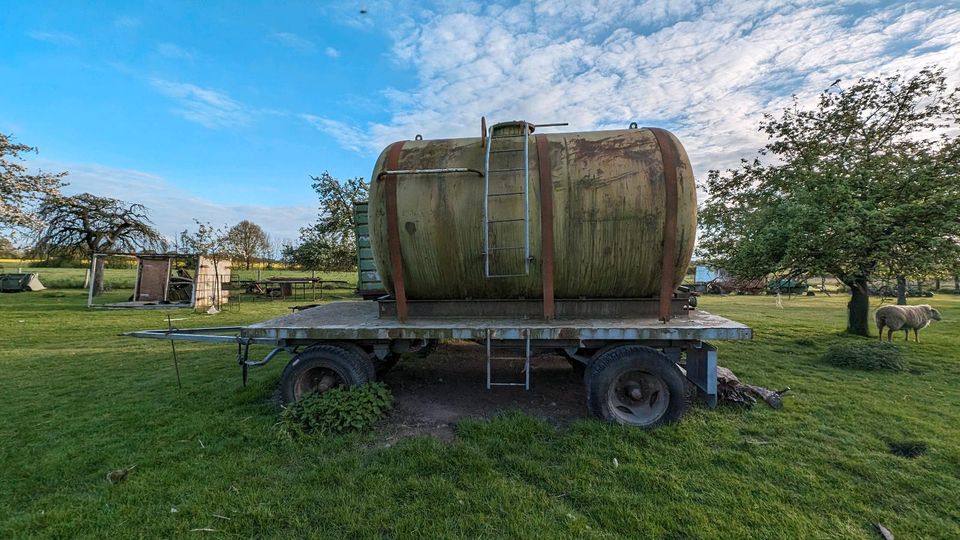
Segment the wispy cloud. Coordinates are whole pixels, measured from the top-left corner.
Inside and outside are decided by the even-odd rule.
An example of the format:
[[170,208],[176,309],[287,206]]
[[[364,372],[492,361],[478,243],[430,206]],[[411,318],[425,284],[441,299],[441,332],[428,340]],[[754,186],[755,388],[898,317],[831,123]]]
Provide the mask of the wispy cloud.
[[360,153],[369,153],[370,141],[369,135],[359,128],[348,123],[310,114],[302,114],[298,116],[307,122],[318,130],[332,137],[342,147],[348,150]]
[[252,204],[238,205],[223,204],[201,197],[177,186],[163,177],[143,171],[115,168],[97,164],[56,163],[37,160],[30,166],[41,166],[45,170],[68,170],[70,183],[64,192],[71,194],[90,192],[95,194],[143,204],[150,210],[149,215],[162,234],[171,235],[188,228],[192,228],[194,218],[216,225],[232,225],[244,219],[248,219],[260,225],[271,235],[280,238],[297,238],[299,229],[317,219],[314,205],[277,207]]
[[328,57],[332,58],[336,58],[340,56],[340,51],[337,49],[333,47],[327,47],[324,52]]
[[195,56],[192,52],[172,43],[160,43],[157,47],[157,53],[166,58],[176,60],[192,61],[195,57]]
[[80,44],[80,41],[75,37],[67,33],[40,31],[30,31],[26,34],[32,39],[58,45],[76,46]]
[[187,83],[173,82],[155,78],[151,80],[152,86],[165,95],[175,100],[179,105],[173,111],[188,120],[195,122],[210,128],[234,127],[247,125],[251,118],[251,111],[242,104],[221,92]]
[[271,39],[280,44],[288,48],[304,52],[311,53],[316,51],[316,46],[313,42],[294,33],[288,32],[276,32],[271,35]]
[[125,29],[134,29],[138,28],[141,24],[141,19],[131,16],[123,15],[114,18],[113,23],[116,28]]
[[545,0],[508,6],[497,3],[427,4],[396,18],[391,34],[395,61],[415,72],[418,82],[411,88],[383,90],[391,114],[388,121],[355,126],[323,118],[310,122],[337,137],[345,148],[375,153],[390,142],[422,132],[425,137],[475,136],[480,115],[492,120],[523,118],[533,121],[567,121],[573,130],[624,127],[631,121],[670,128],[681,137],[701,175],[708,169],[732,166],[765,142],[756,125],[764,112],[776,112],[787,104],[792,93],[809,100],[838,77],[847,80],[899,70],[915,71],[930,62],[945,66],[955,79],[960,73],[960,8],[919,4],[886,7],[870,1],[858,6],[817,0],[785,3],[769,0],[747,3],[737,0],[701,1]]

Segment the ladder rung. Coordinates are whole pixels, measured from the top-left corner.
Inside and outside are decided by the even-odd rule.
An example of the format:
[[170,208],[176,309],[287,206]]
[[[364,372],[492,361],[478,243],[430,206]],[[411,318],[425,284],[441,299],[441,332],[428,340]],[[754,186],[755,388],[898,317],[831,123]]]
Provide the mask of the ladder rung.
[[530,274],[525,273],[517,273],[515,274],[490,274],[486,277],[496,278],[517,277],[526,276]]
[[507,149],[493,150],[491,149],[489,153],[491,154],[500,153],[523,153],[525,149],[519,148],[517,149]]
[[488,197],[506,196],[523,194],[526,192],[522,191],[517,191],[519,192],[512,192],[494,193],[488,194]]
[[515,361],[525,361],[526,359],[527,358],[521,356],[513,357],[508,357],[492,356],[491,355],[490,360]]
[[494,169],[488,169],[487,171],[488,173],[493,172],[507,172],[524,171],[529,169],[526,167],[519,167],[517,168]]
[[507,247],[499,247],[491,248],[487,251],[515,250],[519,250],[526,249],[526,246],[511,246]]
[[525,218],[516,218],[516,219],[494,220],[488,220],[488,224],[494,223],[513,222],[525,221]]
[[490,381],[489,386],[520,386],[527,387],[526,383],[505,383],[495,382],[491,382]]
[[511,139],[524,138],[529,136],[527,135],[493,135],[489,138],[492,140],[497,139]]

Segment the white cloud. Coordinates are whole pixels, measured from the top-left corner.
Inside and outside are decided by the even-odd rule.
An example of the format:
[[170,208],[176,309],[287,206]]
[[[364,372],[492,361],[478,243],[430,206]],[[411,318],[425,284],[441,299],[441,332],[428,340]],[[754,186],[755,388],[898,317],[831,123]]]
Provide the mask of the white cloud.
[[172,43],[160,43],[157,47],[157,53],[166,58],[174,60],[179,60],[192,61],[195,57],[192,52]]
[[369,137],[360,129],[353,125],[343,122],[323,117],[310,114],[302,114],[298,116],[320,131],[334,138],[341,147],[359,153],[364,153],[367,149],[370,143]]
[[313,42],[294,33],[286,32],[276,32],[271,35],[272,39],[283,46],[303,52],[313,53],[316,49],[316,46]]
[[26,34],[32,39],[58,45],[75,46],[79,45],[80,41],[75,37],[69,34],[57,32],[31,31]]
[[69,185],[64,191],[68,194],[87,192],[100,196],[115,198],[145,205],[154,224],[165,235],[171,236],[182,230],[194,227],[193,218],[219,226],[226,225],[231,226],[244,219],[248,219],[262,226],[273,237],[296,239],[299,235],[299,228],[307,225],[316,220],[317,208],[306,206],[266,206],[253,204],[239,205],[223,204],[200,197],[173,184],[161,176],[135,170],[121,169],[95,164],[72,164],[33,160],[31,166],[41,166],[45,170],[66,170],[70,172],[67,178]]
[[309,122],[334,136],[344,148],[374,154],[390,142],[420,133],[427,137],[475,136],[481,114],[491,121],[522,118],[537,122],[568,121],[572,130],[624,127],[631,121],[672,128],[684,142],[701,177],[707,169],[735,166],[740,157],[749,157],[766,141],[756,128],[764,112],[778,112],[794,94],[807,101],[837,78],[848,80],[900,70],[915,71],[928,63],[939,63],[955,78],[960,71],[960,9],[917,5],[885,7],[869,1],[860,5],[812,0],[743,2],[739,0],[704,1],[545,0],[511,7],[494,4],[446,4],[425,8],[410,3],[407,16],[397,16],[392,34],[395,61],[415,72],[419,82],[412,88],[383,90],[391,113],[388,121],[357,126],[316,116]]
[[178,105],[173,111],[186,119],[211,128],[244,126],[250,122],[252,113],[244,105],[221,92],[187,83],[172,82],[160,79],[151,79],[152,86],[165,95],[177,101]]
[[333,47],[328,47],[325,49],[325,53],[328,57],[332,58],[336,58],[340,56],[340,51]]

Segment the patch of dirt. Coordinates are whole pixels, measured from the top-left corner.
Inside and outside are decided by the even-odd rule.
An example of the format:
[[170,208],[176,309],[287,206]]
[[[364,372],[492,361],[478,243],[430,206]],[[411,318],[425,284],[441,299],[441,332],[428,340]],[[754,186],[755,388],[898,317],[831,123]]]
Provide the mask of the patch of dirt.
[[[562,426],[575,419],[587,416],[584,384],[565,358],[557,356],[536,356],[531,359],[530,391],[520,386],[496,386],[486,390],[486,359],[482,345],[466,342],[443,343],[429,358],[406,357],[382,379],[392,389],[395,399],[394,410],[380,429],[387,446],[402,438],[422,434],[430,434],[448,442],[454,439],[454,424],[462,418],[485,418],[505,410],[520,410]],[[522,360],[501,361],[493,361],[493,382],[523,382]]]
[[927,446],[925,443],[916,441],[907,441],[901,442],[889,441],[888,445],[890,452],[901,457],[912,459],[923,455],[927,450]]

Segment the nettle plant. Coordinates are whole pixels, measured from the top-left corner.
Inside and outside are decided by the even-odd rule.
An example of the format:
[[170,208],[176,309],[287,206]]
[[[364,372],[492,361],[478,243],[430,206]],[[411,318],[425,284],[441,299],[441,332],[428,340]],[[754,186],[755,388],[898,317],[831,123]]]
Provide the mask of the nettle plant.
[[282,439],[291,440],[317,434],[337,434],[368,429],[387,414],[393,404],[393,397],[389,388],[381,382],[375,382],[362,385],[337,387],[321,393],[312,393],[287,407],[280,413],[279,434]]

